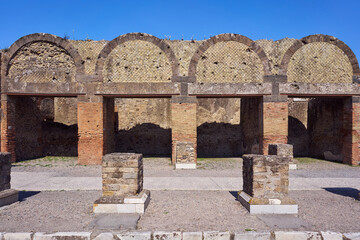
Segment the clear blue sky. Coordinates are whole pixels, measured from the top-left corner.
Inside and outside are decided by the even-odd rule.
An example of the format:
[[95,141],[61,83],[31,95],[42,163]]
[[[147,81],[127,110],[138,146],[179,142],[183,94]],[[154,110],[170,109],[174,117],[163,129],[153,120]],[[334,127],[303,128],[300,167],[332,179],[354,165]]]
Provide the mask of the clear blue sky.
[[245,0],[231,1],[227,0],[207,1],[186,0],[168,1],[151,0],[145,1],[134,0],[130,1],[84,0],[80,1],[72,0],[1,0],[1,8],[2,29],[0,37],[0,48],[4,48],[9,46],[20,37],[31,33],[42,32],[54,34],[62,37],[66,35],[73,39],[84,39],[88,38],[96,40],[106,39],[111,40],[119,35],[131,32],[142,32],[151,34],[161,38],[169,35],[173,39],[179,39],[183,36],[186,41],[192,38],[199,40],[222,33],[236,33],[244,35],[254,40],[261,39],[270,39],[277,40],[285,37],[298,38],[317,33],[332,35],[340,39],[350,46],[360,60],[360,0]]

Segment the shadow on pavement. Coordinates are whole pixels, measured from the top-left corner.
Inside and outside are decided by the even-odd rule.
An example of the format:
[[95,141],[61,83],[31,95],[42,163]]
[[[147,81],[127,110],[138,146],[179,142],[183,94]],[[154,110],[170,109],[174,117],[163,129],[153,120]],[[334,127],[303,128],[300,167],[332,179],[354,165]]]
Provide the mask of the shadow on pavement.
[[20,202],[24,201],[28,198],[38,194],[41,192],[39,191],[19,191],[19,200]]
[[322,188],[325,190],[332,193],[347,197],[350,197],[355,199],[358,200],[360,191],[358,189],[350,188]]

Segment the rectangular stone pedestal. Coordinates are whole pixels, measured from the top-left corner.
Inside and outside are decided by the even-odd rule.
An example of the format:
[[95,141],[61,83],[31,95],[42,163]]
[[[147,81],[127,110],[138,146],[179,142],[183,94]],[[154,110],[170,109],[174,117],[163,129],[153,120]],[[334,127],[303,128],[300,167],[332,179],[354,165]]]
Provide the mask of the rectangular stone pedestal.
[[251,204],[254,200],[254,198],[250,196],[246,193],[242,191],[238,194],[238,199],[243,206],[248,210],[250,214],[297,214],[298,212],[298,205],[296,204],[281,204],[281,201],[278,199],[269,199],[270,204]]
[[140,213],[138,214],[144,213],[150,201],[150,190],[144,190],[137,195],[124,197],[118,196],[106,197],[102,197],[96,201],[93,206],[93,212],[96,213]]
[[175,169],[196,169],[196,163],[176,163],[175,165]]
[[7,205],[9,205],[18,201],[18,191],[16,190],[10,189],[6,189],[8,190],[0,191],[0,207]]
[[280,155],[260,155],[251,154],[243,156],[243,191],[239,192],[238,199],[247,210],[252,214],[298,214],[298,207],[295,201],[288,196],[289,174],[289,162],[291,158],[290,156]]

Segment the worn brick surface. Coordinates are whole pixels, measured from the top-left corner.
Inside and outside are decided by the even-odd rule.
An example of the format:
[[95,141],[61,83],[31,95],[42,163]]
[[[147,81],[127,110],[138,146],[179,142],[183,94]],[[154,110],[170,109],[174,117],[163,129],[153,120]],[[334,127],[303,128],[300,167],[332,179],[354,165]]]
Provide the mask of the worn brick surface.
[[263,139],[261,143],[262,152],[267,155],[268,151],[268,145],[272,143],[282,143],[287,144],[288,128],[288,102],[263,102],[262,106],[263,108]]
[[12,157],[12,162],[15,162],[16,160],[15,146],[16,142],[15,143],[16,138],[15,121],[16,113],[15,102],[14,98],[6,95],[2,95],[1,98],[2,120],[1,118],[1,151],[4,152],[10,152]]
[[344,108],[343,129],[343,138],[344,140],[342,152],[343,154],[343,162],[352,165],[357,166],[360,162],[360,103],[355,101],[351,97],[345,100]]
[[[182,162],[196,162],[197,154],[196,150],[197,138],[197,126],[196,117],[197,103],[171,103],[171,110],[172,132],[172,160],[174,164],[176,159],[182,159],[181,163]],[[188,156],[184,158],[179,155],[180,153],[176,150],[181,150],[179,144],[182,145],[187,144],[189,147],[192,143],[193,149],[192,147],[193,154],[189,154]]]

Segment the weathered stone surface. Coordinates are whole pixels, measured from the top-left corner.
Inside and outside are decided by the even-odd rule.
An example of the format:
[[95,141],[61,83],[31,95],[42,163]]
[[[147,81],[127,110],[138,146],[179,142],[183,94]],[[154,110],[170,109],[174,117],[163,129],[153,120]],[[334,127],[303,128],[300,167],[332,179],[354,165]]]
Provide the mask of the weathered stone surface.
[[231,238],[231,233],[229,232],[223,232],[214,231],[210,232],[205,232],[203,233],[204,237],[204,240],[230,240]]
[[234,240],[270,240],[271,238],[271,233],[269,233],[263,232],[265,233],[257,232],[246,232],[244,233],[235,233],[234,236]]
[[190,95],[219,97],[224,96],[254,96],[271,94],[272,88],[271,83],[213,83],[197,83],[195,84],[189,84],[188,91]]
[[109,232],[107,233],[101,233],[99,234],[95,237],[93,237],[93,240],[113,240],[114,238],[114,237],[113,233]]
[[243,191],[252,197],[251,204],[289,204],[294,203],[288,196],[289,174],[289,169],[288,165],[291,157],[271,155],[272,156],[248,154],[243,156]]
[[142,191],[143,183],[143,167],[142,156],[141,154],[121,153],[111,153],[113,154],[108,154],[103,157],[102,169],[103,183],[103,196],[119,196],[136,195]]
[[276,231],[274,232],[275,238],[275,240],[286,240],[290,239],[295,240],[307,240],[309,239],[320,240],[322,239],[320,233],[316,232],[288,232]]
[[10,184],[11,178],[11,154],[9,153],[1,152],[0,155],[0,192],[11,188]]
[[4,233],[4,240],[32,240],[33,233],[30,233],[21,232],[17,233]]
[[182,235],[182,239],[185,240],[202,240],[202,232],[183,232]]
[[118,240],[135,240],[133,239],[142,240],[151,240],[151,237],[152,233],[150,232],[144,232],[139,231],[135,232],[126,232],[119,234],[115,235],[120,239]]
[[43,233],[42,233],[39,232],[34,234],[33,240],[60,240],[64,239],[75,240],[90,240],[90,237],[91,233],[89,232],[59,232],[51,234]]
[[159,231],[155,231],[153,234],[153,239],[156,240],[181,240],[182,238],[182,233],[180,232],[167,232]]
[[269,155],[287,156],[288,157],[292,158],[293,156],[293,146],[289,144],[269,144]]

